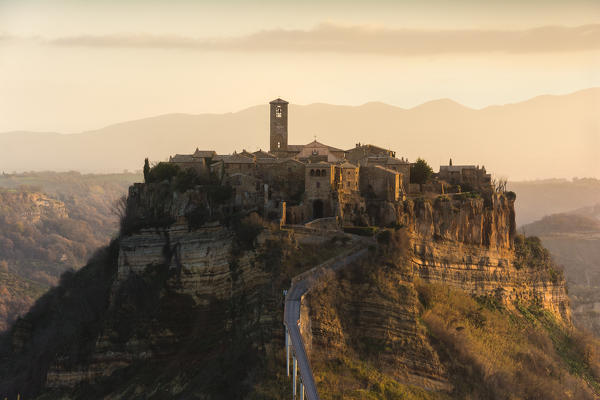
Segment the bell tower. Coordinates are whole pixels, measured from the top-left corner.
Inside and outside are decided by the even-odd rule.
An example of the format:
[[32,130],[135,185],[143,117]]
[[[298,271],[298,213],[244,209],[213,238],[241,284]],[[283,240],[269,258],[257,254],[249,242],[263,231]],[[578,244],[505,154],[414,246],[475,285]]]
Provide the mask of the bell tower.
[[287,151],[288,139],[288,102],[279,98],[270,102],[270,152],[275,153],[283,151]]

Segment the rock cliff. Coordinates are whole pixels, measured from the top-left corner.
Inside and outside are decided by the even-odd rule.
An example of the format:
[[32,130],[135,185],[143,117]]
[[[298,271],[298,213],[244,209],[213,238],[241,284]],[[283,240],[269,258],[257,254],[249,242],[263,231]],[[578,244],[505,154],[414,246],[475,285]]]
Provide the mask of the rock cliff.
[[[66,335],[57,338],[39,366],[9,380],[12,390],[0,393],[15,393],[36,377],[27,394],[71,398],[107,397],[116,398],[162,398],[167,397],[281,399],[289,397],[289,383],[284,375],[283,342],[283,292],[293,277],[351,246],[340,234],[311,233],[309,228],[288,231],[254,216],[241,217],[214,200],[221,194],[198,188],[181,193],[165,183],[151,185],[134,185],[130,190],[120,238],[113,243],[106,258],[81,270],[39,304],[36,312],[18,321],[11,335],[11,355],[6,356],[5,370],[29,364],[37,357],[37,344],[50,328],[60,326],[59,317],[42,319],[42,315],[56,315],[55,303],[68,310],[75,308],[74,292],[85,299],[77,311],[68,311]],[[398,388],[425,398],[446,398],[453,393],[462,396],[467,392],[457,389],[455,355],[443,352],[442,341],[430,312],[433,302],[427,290],[449,293],[453,289],[470,299],[468,315],[476,321],[486,318],[473,299],[499,308],[508,315],[530,307],[548,314],[559,330],[570,326],[570,313],[562,276],[544,261],[533,265],[526,242],[517,239],[514,227],[514,198],[496,194],[484,198],[460,196],[366,204],[368,218],[385,222],[371,247],[369,260],[339,273],[304,300],[301,331],[308,346],[322,398],[334,398],[341,389],[335,383],[341,367],[349,374],[370,372],[360,382],[379,380],[396,389],[381,398],[394,398]],[[452,332],[470,332],[471,326],[452,321]],[[347,385],[367,391],[347,376]],[[83,291],[95,281],[94,296]]]

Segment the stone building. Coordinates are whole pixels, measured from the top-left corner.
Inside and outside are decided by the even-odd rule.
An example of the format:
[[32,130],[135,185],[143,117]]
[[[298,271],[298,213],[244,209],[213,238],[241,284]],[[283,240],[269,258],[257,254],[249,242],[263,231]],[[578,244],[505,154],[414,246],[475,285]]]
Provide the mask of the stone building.
[[234,206],[245,208],[250,208],[264,202],[264,193],[262,181],[252,176],[240,173],[233,173],[226,176],[224,182],[232,187],[233,192]]
[[315,163],[310,163],[305,166],[305,191],[304,196],[307,203],[311,205],[313,218],[331,217],[334,213],[332,206],[332,196],[335,189],[334,184],[335,165],[325,162],[319,162]]
[[410,174],[410,169],[411,163],[403,158],[399,159],[394,157],[386,156],[371,156],[366,159],[366,163],[364,165],[371,167],[378,165],[383,167],[387,169],[393,170],[398,172],[402,175],[403,189],[407,194],[409,192]]
[[444,181],[452,185],[457,185],[461,186],[462,191],[471,191],[475,190],[479,191],[492,189],[491,174],[488,174],[484,166],[481,167],[473,165],[453,165],[452,160],[450,158],[449,165],[441,166],[439,171],[436,175],[439,180]]
[[202,151],[197,148],[195,152],[189,155],[181,154],[177,154],[169,158],[169,162],[179,166],[182,169],[186,169],[191,168],[202,174],[207,173],[210,169],[210,164],[212,163],[212,159],[217,155],[215,151]]
[[246,150],[228,155],[219,155],[212,151],[196,150],[192,155],[178,154],[169,160],[183,168],[192,168],[198,171],[210,171],[222,182],[231,186],[234,191],[234,202],[236,207],[262,209],[268,217],[284,212],[289,223],[302,223],[322,217],[337,217],[340,223],[361,224],[365,209],[382,206],[393,208],[408,195],[419,196],[428,191],[428,195],[434,196],[444,192],[443,187],[452,184],[480,190],[490,186],[491,178],[484,168],[472,166],[442,166],[437,176],[436,185],[410,185],[410,161],[396,157],[396,152],[376,145],[358,143],[353,149],[345,150],[325,144],[315,140],[305,145],[294,145],[288,143],[288,102],[279,98],[269,102],[270,127],[269,136],[269,151],[260,150],[252,152]]
[[355,147],[351,149],[346,151],[346,159],[352,163],[356,164],[365,165],[367,158],[375,156],[384,157],[388,157],[395,158],[395,152],[391,150],[383,148],[369,144],[365,144],[357,143]]
[[288,102],[279,98],[278,98],[270,102],[270,152],[274,154],[278,154],[285,157],[288,150]]
[[216,173],[220,177],[221,177],[235,173],[240,173],[248,175],[255,175],[256,163],[254,159],[240,154],[235,153],[231,155],[218,155],[213,158],[213,162],[210,166],[211,172]]
[[346,161],[344,163],[336,165],[335,168],[334,186],[338,192],[350,193],[359,191],[359,167],[350,163]]
[[375,199],[389,201],[394,201],[403,200],[405,192],[403,188],[403,177],[400,172],[378,165],[374,165],[360,168],[360,189],[363,196],[369,199]]

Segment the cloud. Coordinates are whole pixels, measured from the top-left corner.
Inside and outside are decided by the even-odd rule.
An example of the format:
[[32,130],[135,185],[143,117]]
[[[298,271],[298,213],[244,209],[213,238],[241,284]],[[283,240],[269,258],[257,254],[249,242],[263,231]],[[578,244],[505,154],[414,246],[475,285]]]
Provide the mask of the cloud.
[[257,32],[249,35],[229,38],[196,38],[180,36],[141,34],[126,34],[95,36],[91,35],[73,36],[42,40],[46,44],[57,46],[76,46],[102,48],[184,49],[210,51],[283,52],[312,52],[361,54],[406,55],[429,55],[459,53],[467,54],[496,52],[507,53],[532,53],[600,50],[600,24],[595,24],[573,27],[548,26],[526,30],[441,30],[437,31],[361,26],[345,26],[326,23],[309,30],[296,30],[276,29]]

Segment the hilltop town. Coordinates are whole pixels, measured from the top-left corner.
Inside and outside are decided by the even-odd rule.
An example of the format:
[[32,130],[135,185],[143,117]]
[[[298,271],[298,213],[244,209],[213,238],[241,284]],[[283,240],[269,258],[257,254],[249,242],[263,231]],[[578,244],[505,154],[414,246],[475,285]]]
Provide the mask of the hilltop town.
[[297,224],[320,218],[336,218],[337,223],[348,225],[384,225],[392,223],[390,215],[385,215],[383,203],[397,203],[412,198],[432,198],[455,193],[490,193],[494,191],[491,176],[483,167],[472,165],[452,165],[452,160],[429,179],[411,176],[411,170],[416,166],[403,157],[398,158],[395,151],[370,144],[357,143],[355,147],[345,150],[321,143],[315,140],[305,145],[288,144],[288,101],[278,98],[270,102],[270,150],[250,152],[245,150],[227,155],[219,155],[215,151],[198,149],[192,154],[180,154],[170,157],[169,162],[184,170],[193,169],[200,175],[215,175],[222,184],[229,185],[233,191],[233,205],[237,211],[259,209],[263,215],[281,219],[282,223]]

